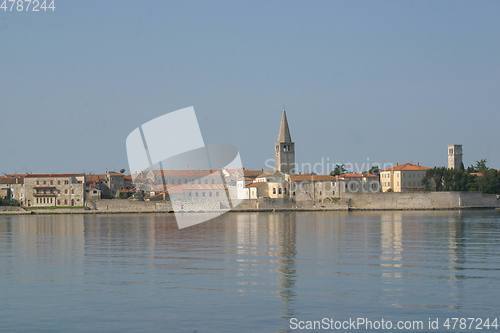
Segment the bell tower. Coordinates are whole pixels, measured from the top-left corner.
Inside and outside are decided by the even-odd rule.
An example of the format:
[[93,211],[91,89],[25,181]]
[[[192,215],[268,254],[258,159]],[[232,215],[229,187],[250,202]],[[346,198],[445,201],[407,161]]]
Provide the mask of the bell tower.
[[448,145],[448,169],[453,169],[458,170],[462,169],[463,163],[462,157],[463,155],[462,149],[462,145],[455,144],[452,144]]
[[275,169],[278,171],[289,174],[294,173],[295,167],[295,151],[294,142],[292,142],[285,109],[283,111],[281,117],[279,132],[277,140],[275,147]]

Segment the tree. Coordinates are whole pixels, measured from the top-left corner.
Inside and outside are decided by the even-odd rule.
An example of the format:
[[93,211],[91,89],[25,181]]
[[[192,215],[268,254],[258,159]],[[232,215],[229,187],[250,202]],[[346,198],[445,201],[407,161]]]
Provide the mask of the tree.
[[486,172],[488,169],[487,164],[487,160],[485,159],[481,159],[483,160],[476,161],[475,166],[474,164],[473,170],[476,172]]
[[368,172],[371,174],[378,175],[380,174],[380,170],[379,166],[375,165],[371,167]]
[[335,168],[334,169],[330,174],[332,176],[336,176],[347,173],[347,169],[346,171],[344,164],[336,164]]
[[428,170],[423,181],[424,186],[428,190],[432,190],[432,186],[437,191],[477,191],[490,194],[500,194],[500,173],[494,169],[488,168],[487,161],[483,159],[468,167],[466,171],[459,169],[435,168]]

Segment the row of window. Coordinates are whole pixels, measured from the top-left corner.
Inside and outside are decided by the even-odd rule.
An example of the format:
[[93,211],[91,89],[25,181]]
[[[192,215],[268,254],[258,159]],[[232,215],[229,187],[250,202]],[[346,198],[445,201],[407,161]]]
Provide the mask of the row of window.
[[[37,180],[36,183],[38,185],[42,185],[40,184],[46,185],[49,183],[46,180],[41,181]],[[54,180],[50,180],[49,182],[50,185],[54,185]],[[69,180],[64,180],[64,184],[67,185],[69,184]],[[57,185],[61,185],[62,184],[61,180],[58,180],[57,183]]]
[[[35,194],[54,194],[59,193],[59,191],[49,190],[44,190],[36,189],[35,192]],[[68,189],[65,189],[64,192],[64,194],[68,194],[70,192],[72,194],[76,193],[75,192],[74,189],[71,189],[69,192]]]
[[[405,185],[411,187],[417,187],[422,186],[422,183],[418,181],[410,181],[403,185]],[[383,186],[387,187],[391,187],[391,182],[382,182]],[[398,187],[400,186],[400,182],[399,181],[395,183],[395,186]]]
[[180,184],[207,184],[213,184],[220,183],[220,181],[216,182],[216,178],[210,178],[212,179],[205,178],[202,182],[202,179],[189,179],[183,178],[185,179],[179,178],[174,178],[172,179],[166,179],[166,184],[173,184],[171,185]]
[[276,194],[278,193],[279,195],[283,194],[287,194],[287,189],[285,188],[280,188],[282,187],[277,188],[273,187],[273,194],[277,195]]
[[219,197],[220,193],[216,191],[214,192],[209,191],[207,192],[188,192],[188,196],[191,197],[204,197],[208,196],[209,197],[216,196],[214,197]]
[[[55,198],[51,197],[39,197],[41,198],[36,198],[36,203],[39,204],[49,204],[53,205],[55,202]],[[72,206],[76,205],[75,204],[75,200],[73,199],[71,199],[70,204]],[[65,206],[69,205],[68,204],[68,200],[66,199],[63,201]],[[57,205],[61,205],[61,203],[62,201],[58,199],[57,201]],[[79,199],[76,200],[79,201]]]

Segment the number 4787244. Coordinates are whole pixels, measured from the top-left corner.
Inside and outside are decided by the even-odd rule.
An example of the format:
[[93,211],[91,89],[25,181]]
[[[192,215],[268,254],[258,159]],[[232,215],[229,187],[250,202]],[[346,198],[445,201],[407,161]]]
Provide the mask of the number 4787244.
[[20,13],[25,12],[54,12],[56,8],[55,5],[55,0],[0,0],[0,12],[16,12]]

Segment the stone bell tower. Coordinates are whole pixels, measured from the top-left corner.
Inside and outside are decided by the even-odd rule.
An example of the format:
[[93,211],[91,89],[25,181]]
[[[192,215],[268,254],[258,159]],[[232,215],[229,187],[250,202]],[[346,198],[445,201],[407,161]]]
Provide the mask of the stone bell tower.
[[289,174],[294,173],[295,165],[295,154],[294,143],[291,138],[285,109],[283,111],[281,117],[279,132],[277,140],[275,147],[275,169],[278,171]]
[[452,169],[459,170],[462,168],[463,163],[462,156],[463,156],[462,149],[462,145],[455,144],[452,144],[448,145],[448,169]]

